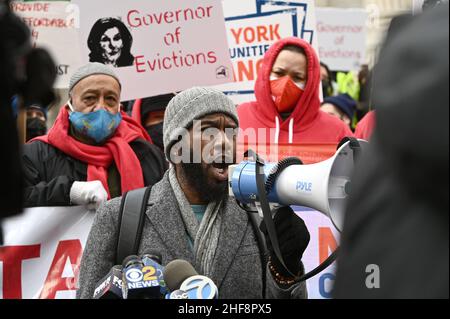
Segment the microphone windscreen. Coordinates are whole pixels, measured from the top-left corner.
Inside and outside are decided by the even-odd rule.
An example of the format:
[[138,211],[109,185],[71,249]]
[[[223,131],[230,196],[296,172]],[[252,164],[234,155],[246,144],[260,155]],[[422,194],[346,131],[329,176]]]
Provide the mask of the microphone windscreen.
[[141,259],[139,257],[135,255],[131,255],[131,256],[126,257],[123,262],[122,264],[123,268],[126,268],[130,262],[140,262]]
[[181,284],[188,278],[194,276],[199,275],[190,263],[184,260],[174,260],[167,264],[164,270],[163,276],[169,291],[174,291],[180,289]]
[[141,257],[142,259],[146,257],[151,259],[159,264],[161,264],[162,260],[162,257],[160,253],[159,252],[151,251],[146,251]]

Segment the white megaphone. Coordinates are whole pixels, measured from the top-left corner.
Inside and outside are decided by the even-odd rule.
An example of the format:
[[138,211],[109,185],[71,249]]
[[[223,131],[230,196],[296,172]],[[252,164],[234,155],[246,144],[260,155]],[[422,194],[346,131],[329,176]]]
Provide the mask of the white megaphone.
[[[283,160],[278,164],[267,162],[264,166],[266,188],[270,187],[267,197],[272,207],[281,206],[303,206],[318,210],[330,218],[336,228],[341,232],[343,224],[346,200],[351,190],[351,178],[354,168],[354,153],[349,141],[340,147],[333,157],[320,163],[308,165],[283,165]],[[258,195],[255,172],[256,163],[247,161],[235,166],[230,166],[229,172],[230,190],[230,196],[234,196],[240,204],[247,207],[258,208]],[[359,140],[361,153],[367,147],[368,141]],[[268,186],[267,182],[273,184]]]

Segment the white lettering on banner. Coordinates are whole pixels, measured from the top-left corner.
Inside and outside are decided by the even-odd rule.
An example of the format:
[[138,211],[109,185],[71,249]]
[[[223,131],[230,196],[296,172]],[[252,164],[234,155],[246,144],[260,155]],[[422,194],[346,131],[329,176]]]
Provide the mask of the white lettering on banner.
[[[122,100],[128,100],[183,90],[195,86],[216,85],[232,81],[231,64],[226,37],[223,11],[220,0],[185,1],[173,0],[139,0],[117,1],[112,7],[109,0],[73,0],[72,3],[78,5],[82,13],[80,23],[81,54],[84,62],[98,62],[114,67],[122,82]],[[108,40],[103,24],[105,19],[109,19],[109,23],[116,25],[115,32],[120,33],[120,41],[114,41],[109,46],[103,43]],[[102,14],[100,19],[98,12]]]
[[67,258],[65,264],[61,277],[62,278],[71,278],[75,277],[75,275],[73,269],[72,264],[76,264],[71,262],[70,258]]
[[44,299],[65,298],[74,298],[82,253],[90,229],[93,222],[94,213],[88,212],[82,207],[46,207],[29,209],[20,216],[4,220],[3,227],[5,238],[4,246],[0,247],[0,262],[1,266],[0,281],[0,297],[4,299],[23,299],[40,298]]

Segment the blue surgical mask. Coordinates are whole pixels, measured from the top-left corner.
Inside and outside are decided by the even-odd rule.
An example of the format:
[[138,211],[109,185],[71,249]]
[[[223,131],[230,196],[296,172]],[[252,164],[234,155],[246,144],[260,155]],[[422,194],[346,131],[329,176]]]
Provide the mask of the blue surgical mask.
[[88,113],[75,112],[70,101],[68,103],[69,107],[72,111],[69,116],[69,119],[75,132],[81,135],[89,138],[93,140],[98,144],[100,144],[104,142],[113,135],[120,124],[122,120],[122,116],[120,112],[115,115],[103,109],[94,112]]

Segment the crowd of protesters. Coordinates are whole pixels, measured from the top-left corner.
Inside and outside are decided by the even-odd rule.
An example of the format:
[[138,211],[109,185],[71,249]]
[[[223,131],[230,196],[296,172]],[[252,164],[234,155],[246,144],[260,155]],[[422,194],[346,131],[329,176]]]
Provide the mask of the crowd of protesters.
[[[151,186],[142,236],[138,244],[138,252],[142,254],[149,250],[158,251],[164,264],[176,259],[188,260],[198,272],[209,277],[219,286],[222,298],[308,298],[306,283],[296,281],[306,272],[301,258],[310,241],[310,234],[303,220],[288,207],[279,208],[274,215],[274,222],[283,261],[278,259],[263,223],[255,229],[248,215],[228,194],[228,167],[236,162],[237,144],[243,143],[238,132],[254,130],[254,136],[246,135],[246,143],[258,144],[262,140],[273,145],[338,144],[347,136],[370,140],[375,131],[377,115],[372,104],[372,71],[363,65],[358,75],[338,70],[332,71],[319,58],[313,47],[302,39],[291,37],[277,41],[266,52],[255,85],[255,100],[237,106],[222,92],[206,87],[196,87],[177,92],[137,99],[126,104],[121,102],[122,84],[112,68],[99,62],[90,62],[71,74],[68,101],[62,105],[54,123],[49,123],[46,108],[35,103],[26,110],[26,142],[22,151],[25,207],[82,206],[97,213],[82,258],[78,298],[92,298],[96,283],[114,266],[121,210],[121,197],[129,191]],[[382,134],[378,134],[377,145],[382,149],[391,147],[400,150],[406,145],[393,145]],[[344,83],[338,82],[346,76],[355,76],[358,89],[347,90]],[[387,96],[373,100],[386,107],[401,102]],[[258,241],[258,231],[263,237],[268,251],[262,251]],[[346,296],[342,278],[337,291],[339,296]],[[393,88],[382,84],[385,94],[392,94]],[[398,58],[394,47],[388,53],[391,59]],[[394,63],[390,60],[381,66],[386,75],[386,67]],[[414,151],[402,155],[415,159]],[[340,272],[351,272],[345,263]],[[405,171],[399,179],[408,177]],[[438,293],[448,295],[448,289]],[[260,255],[267,255],[267,260],[261,259]],[[369,187],[361,180],[360,185]],[[351,208],[359,207],[353,202]],[[346,235],[344,239],[352,244]]]

